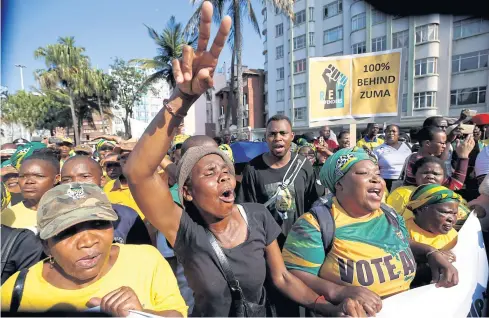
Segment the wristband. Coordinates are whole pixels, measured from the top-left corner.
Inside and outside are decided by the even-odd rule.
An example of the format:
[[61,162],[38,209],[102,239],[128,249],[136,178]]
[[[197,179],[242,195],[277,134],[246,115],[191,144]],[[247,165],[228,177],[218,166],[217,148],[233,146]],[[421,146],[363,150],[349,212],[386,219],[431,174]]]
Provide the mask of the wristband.
[[323,300],[326,301],[324,296],[318,296],[315,301],[314,304],[313,308],[313,312],[316,313],[316,305],[319,300]]

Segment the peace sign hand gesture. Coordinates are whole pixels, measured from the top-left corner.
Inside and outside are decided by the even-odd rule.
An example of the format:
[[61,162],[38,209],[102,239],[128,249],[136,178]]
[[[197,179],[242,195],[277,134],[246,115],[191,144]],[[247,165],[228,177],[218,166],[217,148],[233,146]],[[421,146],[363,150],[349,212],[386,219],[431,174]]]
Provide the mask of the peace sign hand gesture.
[[195,52],[191,46],[185,45],[183,49],[182,59],[175,59],[172,61],[173,73],[178,89],[183,93],[189,95],[193,95],[197,97],[213,86],[213,77],[220,53],[224,46],[231,27],[231,18],[227,16],[223,18],[219,30],[209,51],[206,51],[210,37],[210,32],[213,12],[213,8],[211,2],[205,1],[202,6],[199,30],[198,46]]

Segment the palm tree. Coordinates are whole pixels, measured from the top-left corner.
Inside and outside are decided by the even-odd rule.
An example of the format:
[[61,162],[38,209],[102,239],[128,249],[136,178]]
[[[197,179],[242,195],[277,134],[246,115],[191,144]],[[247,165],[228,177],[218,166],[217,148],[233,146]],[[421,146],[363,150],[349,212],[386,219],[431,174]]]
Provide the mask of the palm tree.
[[158,47],[157,49],[158,55],[151,59],[146,58],[138,59],[133,59],[128,62],[138,64],[143,69],[154,69],[156,72],[147,77],[143,86],[148,87],[159,80],[164,79],[173,88],[175,87],[176,83],[173,75],[172,60],[181,58],[184,44],[185,45],[195,46],[198,38],[197,35],[189,36],[185,34],[181,23],[177,23],[174,16],[171,17],[161,35],[154,29],[145,25],[148,31],[148,34]]
[[[112,84],[111,77],[107,74],[105,74],[102,70],[98,69],[94,69],[87,73],[88,77],[87,82],[91,84],[93,92],[97,99],[98,109],[102,121],[104,121],[104,112],[107,112],[110,108],[110,102],[113,98],[112,89]],[[106,127],[104,124],[103,129],[106,134]]]
[[[75,46],[75,42],[74,37],[60,37],[56,44],[51,44],[44,47],[39,47],[34,53],[35,58],[39,59],[43,57],[47,70],[38,70],[35,75],[39,82],[42,89],[49,90],[57,90],[62,89],[66,94],[69,104],[73,121],[73,126],[79,123],[76,112],[75,100],[77,96],[83,96],[90,93],[90,86],[87,80],[86,74],[89,69],[89,58],[83,54],[86,48]],[[78,127],[74,127],[75,139],[75,143],[80,143],[80,124]]]
[[[233,21],[229,38],[232,42],[230,43],[233,51],[233,57],[235,57],[237,66],[237,116],[237,123],[238,133],[242,132],[244,111],[243,106],[243,98],[242,53],[242,21],[246,16],[256,32],[260,35],[260,30],[256,15],[252,5],[252,0],[208,0],[213,4],[214,10],[213,15],[213,19],[216,24],[220,24],[224,14],[224,7],[229,3],[227,14],[231,16]],[[293,8],[294,0],[266,0],[289,17],[293,17]],[[192,31],[191,33],[195,34],[198,28],[201,8],[203,1],[199,0],[190,0],[194,6],[197,2],[201,3],[187,24],[186,31]],[[232,63],[231,82],[231,97],[233,96],[234,82],[234,63]]]

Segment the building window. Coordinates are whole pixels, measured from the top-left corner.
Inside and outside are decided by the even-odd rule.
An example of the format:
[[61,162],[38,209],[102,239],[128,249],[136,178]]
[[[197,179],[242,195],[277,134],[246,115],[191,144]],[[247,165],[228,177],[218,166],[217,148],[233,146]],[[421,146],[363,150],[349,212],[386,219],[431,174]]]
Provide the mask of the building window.
[[283,23],[281,23],[275,26],[276,28],[276,37],[282,36],[283,34]]
[[281,45],[276,47],[276,59],[278,59],[283,58],[284,54],[284,49],[283,45]]
[[382,36],[382,37],[373,38],[372,41],[372,52],[377,52],[386,50],[386,36]]
[[372,11],[372,25],[383,23],[386,21],[386,15],[384,12],[374,9]]
[[471,88],[461,89],[455,90],[451,90],[451,100],[450,102],[451,106],[467,105],[478,104],[484,104],[486,101],[486,87],[475,87]]
[[401,109],[402,113],[407,113],[407,94],[403,94],[402,96]]
[[327,30],[325,30],[323,34],[323,43],[325,44],[334,42],[343,39],[343,30],[342,26],[340,26]]
[[284,101],[284,90],[282,89],[280,89],[276,91],[276,100],[277,102]]
[[284,78],[284,67],[280,67],[282,68],[277,68],[277,80],[283,80]]
[[307,11],[304,10],[300,11],[295,14],[295,18],[294,25],[299,25],[305,22],[306,20],[306,12]]
[[428,58],[416,60],[415,61],[415,76],[420,76],[424,75],[437,74],[437,58],[433,57]]
[[281,12],[280,11],[279,7],[275,7],[275,15],[277,15]]
[[302,107],[300,108],[294,108],[294,119],[297,120],[305,120],[307,107]]
[[268,21],[267,20],[267,12],[265,9],[264,14],[264,22]]
[[336,56],[342,56],[343,54],[342,50],[341,52],[336,52],[331,54],[325,55],[325,57]]
[[423,43],[431,41],[435,41],[438,40],[438,24],[427,24],[429,25],[425,25],[417,27],[416,26],[415,38],[415,42],[416,44]]
[[285,112],[283,111],[277,111],[276,114],[279,115],[285,115]]
[[314,7],[309,7],[309,21],[311,22],[315,21],[314,18]]
[[301,36],[294,37],[293,42],[293,49],[295,50],[304,48],[306,45],[306,36],[305,34],[303,35],[299,35]]
[[477,69],[484,68],[488,68],[488,56],[489,50],[482,50],[484,51],[479,51],[458,55],[454,55],[452,58],[452,73],[462,72],[464,71]]
[[402,31],[394,33],[393,32],[392,39],[392,48],[394,49],[399,48],[408,47],[409,39],[409,35],[408,30],[404,30],[406,31]]
[[481,18],[471,18],[473,19],[468,19],[455,22],[453,26],[454,30],[453,37],[455,39],[459,39],[487,32],[489,32],[489,21]]
[[309,46],[315,46],[314,32],[309,32]]
[[365,13],[361,13],[352,17],[352,31],[363,29],[366,27],[366,15]]
[[304,83],[300,83],[302,84],[295,84],[294,87],[294,98],[306,97],[306,84]]
[[366,53],[366,44],[365,42],[361,42],[352,45],[352,54],[359,54]]
[[436,92],[430,91],[432,92],[425,92],[415,93],[414,96],[414,109],[432,108],[435,107],[436,101]]
[[343,10],[342,4],[342,0],[340,0],[331,3],[323,7],[323,19],[329,18],[333,16],[335,16],[343,12],[342,8]]
[[294,61],[294,74],[301,73],[306,71],[306,59],[301,59],[303,60]]

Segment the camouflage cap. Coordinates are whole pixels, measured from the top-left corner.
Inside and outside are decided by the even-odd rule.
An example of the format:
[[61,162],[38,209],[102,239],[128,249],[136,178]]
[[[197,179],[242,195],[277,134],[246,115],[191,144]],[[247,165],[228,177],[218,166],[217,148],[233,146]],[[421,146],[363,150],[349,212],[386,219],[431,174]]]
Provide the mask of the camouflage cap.
[[60,185],[46,192],[41,199],[37,213],[37,224],[41,239],[45,240],[49,238],[53,237],[74,225],[88,221],[102,220],[105,221],[116,221],[118,217],[107,197],[100,187],[94,184],[76,183],[69,183]]

